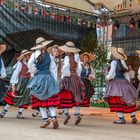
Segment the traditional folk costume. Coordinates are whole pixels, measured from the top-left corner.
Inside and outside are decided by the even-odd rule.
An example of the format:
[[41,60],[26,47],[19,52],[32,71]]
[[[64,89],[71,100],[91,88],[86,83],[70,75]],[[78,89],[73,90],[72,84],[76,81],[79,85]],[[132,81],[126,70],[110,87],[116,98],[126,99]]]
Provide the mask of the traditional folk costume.
[[[95,73],[92,66],[90,64],[91,61],[95,60],[94,59],[94,55],[90,53],[86,53],[86,52],[80,55],[81,60],[83,63],[82,65],[81,78],[85,86],[85,93],[82,107],[89,107],[90,105],[90,99],[93,95],[94,94],[94,90],[93,86],[90,81],[91,80],[95,79]],[[89,60],[88,60],[89,62],[87,63],[88,62],[84,62],[84,58],[82,57],[87,56]]]
[[[139,81],[138,87],[137,90],[140,95],[140,68],[139,66],[138,72],[138,76],[137,77]],[[140,59],[140,50],[135,51],[138,53]]]
[[79,49],[75,47],[74,43],[69,41],[63,46],[59,47],[59,49],[66,53],[68,53],[69,54],[65,56],[64,61],[63,63],[61,73],[62,71],[62,78],[60,86],[61,86],[60,99],[60,108],[63,108],[64,110],[65,117],[64,124],[67,124],[69,119],[70,119],[69,110],[68,108],[71,108],[75,106],[76,114],[75,112],[76,120],[75,125],[76,125],[81,122],[80,111],[80,106],[82,106],[83,101],[83,97],[85,90],[84,84],[80,78],[80,74],[81,74],[82,67],[78,52],[80,51]]
[[[32,76],[33,76],[29,82],[28,87],[30,89],[30,93],[32,96],[32,108],[34,109],[39,108],[42,115],[43,120],[43,124],[39,127],[42,128],[46,128],[50,123],[49,119],[48,118],[46,108],[48,108],[51,114],[52,119],[53,123],[53,128],[55,129],[59,127],[58,122],[56,118],[56,108],[59,104],[59,94],[58,96],[59,91],[59,87],[55,80],[51,74],[50,67],[51,61],[50,56],[48,52],[42,52],[44,48],[46,48],[48,44],[52,42],[53,41],[46,41],[44,38],[40,37],[36,40],[36,46],[30,49],[34,51],[35,52],[33,52],[29,61],[28,66]],[[40,61],[39,58],[42,58]]]
[[7,77],[6,76],[6,71],[3,61],[1,57],[1,55],[6,49],[6,45],[0,45],[0,100],[2,100],[2,97],[3,99],[5,92],[6,94],[6,90],[3,80],[3,78]]
[[18,61],[13,68],[14,68],[14,71],[10,81],[10,83],[12,86],[16,86],[15,92],[10,89],[10,90],[7,94],[3,99],[3,100],[6,104],[6,105],[0,115],[0,116],[2,119],[8,110],[10,106],[14,106],[19,108],[19,110],[17,116],[18,119],[24,119],[24,116],[23,118],[22,114],[24,110],[24,109],[28,109],[28,107],[30,103],[29,89],[27,89],[27,85],[29,81],[30,77],[30,73],[27,71],[29,70],[27,66],[27,60],[25,59],[25,55],[30,55],[28,54],[32,53],[27,50],[23,50],[21,53],[21,54],[17,59]]
[[112,112],[116,112],[119,118],[119,120],[114,122],[116,124],[125,124],[126,122],[124,117],[124,113],[130,113],[132,119],[132,123],[137,123],[137,120],[134,111],[137,111],[137,107],[136,103],[137,99],[137,92],[135,88],[130,82],[130,80],[127,72],[125,71],[128,69],[126,64],[124,60],[128,59],[127,58],[122,48],[118,48],[112,47],[110,50],[111,54],[114,56],[115,60],[112,61],[110,70],[107,75],[106,78],[108,81],[107,90],[106,88],[105,98],[108,102],[110,107],[110,111]]
[[[50,69],[51,74],[57,82],[59,86],[60,83],[61,77],[61,69],[62,61],[61,56],[63,52],[59,50],[59,46],[57,45],[53,45],[53,46],[48,48],[47,51],[50,55],[51,60]],[[59,51],[58,56],[54,56],[53,51],[53,49],[57,49]],[[40,111],[38,110],[37,110],[31,115],[34,117],[38,116],[38,115]],[[50,116],[50,112],[51,111],[47,110],[48,116]]]

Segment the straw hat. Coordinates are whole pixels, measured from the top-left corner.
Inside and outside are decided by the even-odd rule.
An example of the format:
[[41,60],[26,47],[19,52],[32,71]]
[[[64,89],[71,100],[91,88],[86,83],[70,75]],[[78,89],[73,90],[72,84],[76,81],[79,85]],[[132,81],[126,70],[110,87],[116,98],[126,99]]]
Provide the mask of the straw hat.
[[140,50],[136,50],[137,53],[140,54]]
[[64,45],[59,47],[59,49],[63,51],[63,52],[76,53],[80,52],[81,50],[75,47],[75,44],[72,42],[70,41],[68,42]]
[[123,48],[121,48],[111,47],[110,50],[109,50],[114,57],[119,59],[122,60],[127,60],[127,57],[124,52]]
[[91,61],[95,60],[95,58],[93,54],[92,53],[84,52],[84,53],[80,55],[80,58],[82,62],[85,54],[86,55],[89,57],[89,61],[91,62]]
[[54,46],[50,47],[47,49],[48,53],[52,54],[52,49],[55,48],[59,49],[60,52],[60,54],[61,56],[64,52],[61,50],[59,48],[59,45],[52,45]]
[[23,50],[21,53],[21,55],[16,59],[19,61],[21,61],[24,57],[26,55],[31,53],[31,52],[27,50]]
[[0,45],[0,56],[6,49],[6,45],[2,44],[4,45]]
[[36,46],[32,47],[31,50],[35,50],[40,49],[46,46],[52,42],[53,40],[48,41],[43,38],[44,37],[40,37],[36,39]]

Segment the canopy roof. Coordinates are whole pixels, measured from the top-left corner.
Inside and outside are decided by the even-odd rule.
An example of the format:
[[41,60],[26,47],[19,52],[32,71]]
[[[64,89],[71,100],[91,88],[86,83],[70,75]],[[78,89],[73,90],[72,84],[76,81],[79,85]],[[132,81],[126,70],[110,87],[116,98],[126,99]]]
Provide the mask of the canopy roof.
[[86,11],[92,13],[94,12],[93,7],[93,5],[100,4],[102,4],[110,10],[114,8],[119,4],[122,3],[123,0],[44,0],[47,2],[58,5],[71,8],[83,11]]
[[140,0],[43,0],[44,2],[56,5],[62,7],[70,8],[73,9],[92,14],[100,14],[99,9],[101,9],[102,6],[109,10],[110,11],[114,11],[114,10],[118,13],[135,13],[140,12]]

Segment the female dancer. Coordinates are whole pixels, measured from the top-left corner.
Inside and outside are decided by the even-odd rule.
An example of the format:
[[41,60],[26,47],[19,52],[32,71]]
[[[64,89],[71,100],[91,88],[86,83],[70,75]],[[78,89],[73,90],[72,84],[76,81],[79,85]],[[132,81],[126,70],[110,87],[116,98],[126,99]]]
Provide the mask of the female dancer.
[[20,119],[24,119],[24,116],[23,118],[22,114],[25,108],[26,109],[27,109],[30,103],[29,89],[28,91],[27,86],[27,85],[30,78],[30,73],[28,71],[27,63],[30,57],[31,52],[27,50],[23,50],[21,53],[21,55],[17,58],[18,62],[15,64],[14,69],[15,69],[11,78],[10,82],[12,86],[12,91],[8,92],[6,96],[5,96],[3,100],[6,104],[6,105],[3,110],[0,114],[0,117],[3,118],[11,105],[13,106],[14,105],[17,107],[19,107],[19,110],[17,114],[17,118]]
[[60,108],[64,108],[65,112],[64,111],[65,117],[64,124],[67,124],[70,118],[69,111],[68,107],[69,108],[73,108],[72,107],[76,106],[75,108],[76,112],[75,114],[76,118],[75,125],[79,124],[81,120],[80,111],[80,106],[82,106],[83,101],[83,97],[85,90],[84,84],[80,78],[80,76],[82,68],[81,63],[78,52],[80,52],[81,51],[77,48],[75,46],[73,42],[69,41],[63,46],[62,46],[58,48],[67,54],[64,58],[64,60],[61,72],[62,72],[61,90],[63,90],[60,93]]
[[124,113],[130,113],[131,119],[132,117],[132,122],[133,124],[137,123],[137,120],[134,111],[137,111],[136,100],[137,102],[137,92],[136,90],[130,82],[130,80],[127,72],[128,70],[125,60],[127,60],[127,57],[124,52],[122,48],[119,48],[111,47],[110,51],[114,58],[114,59],[111,63],[111,67],[109,71],[107,76],[106,77],[107,82],[108,80],[107,90],[106,88],[105,98],[108,102],[109,103],[111,112],[116,112],[119,118],[119,120],[114,122],[116,124],[125,124],[126,122],[124,115]]
[[29,82],[28,87],[32,96],[32,108],[35,109],[39,108],[43,119],[43,124],[39,127],[42,128],[47,128],[45,127],[49,126],[50,122],[48,118],[47,111],[46,109],[48,108],[50,112],[52,119],[53,124],[53,128],[56,129],[59,127],[56,114],[56,111],[55,106],[56,108],[59,104],[59,97],[58,92],[59,94],[59,87],[54,79],[51,74],[50,67],[51,61],[50,56],[46,50],[48,44],[52,42],[53,41],[48,41],[41,37],[39,37],[36,41],[36,46],[30,49],[33,51],[34,51],[29,61],[28,66],[32,76],[33,76]]
[[85,89],[85,92],[83,104],[83,107],[89,107],[90,105],[90,99],[93,95],[94,94],[94,90],[92,84],[89,82],[94,79],[95,79],[95,73],[92,66],[91,66],[90,62],[94,60],[94,55],[90,53],[84,52],[86,53],[81,54],[80,56],[82,63],[83,61],[82,67],[81,78],[84,83],[86,91]]
[[1,100],[6,92],[6,90],[3,80],[3,78],[7,77],[6,76],[6,72],[5,67],[3,61],[1,57],[1,55],[6,49],[6,45],[0,45],[0,100]]
[[[138,71],[138,76],[137,77],[139,81],[138,87],[137,90],[139,94],[140,97],[140,65]],[[140,50],[135,51],[138,53],[138,56],[140,60]]]
[[[52,75],[59,85],[60,82],[61,76],[61,67],[62,61],[61,63],[62,59],[61,61],[61,56],[63,52],[60,50],[58,45],[54,45],[54,46],[48,48],[47,51],[50,55],[51,60],[50,69]],[[37,110],[35,110],[37,111],[32,114],[34,118],[35,117],[39,114],[39,112],[41,111]],[[50,116],[49,113],[50,113],[48,109],[47,112],[48,110],[48,116]]]

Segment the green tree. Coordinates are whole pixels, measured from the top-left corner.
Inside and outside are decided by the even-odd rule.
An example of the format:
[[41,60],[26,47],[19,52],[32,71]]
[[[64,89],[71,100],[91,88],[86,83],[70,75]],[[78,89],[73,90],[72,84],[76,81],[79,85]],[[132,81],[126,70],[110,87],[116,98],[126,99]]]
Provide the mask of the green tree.
[[103,88],[104,88],[106,83],[105,80],[105,71],[104,71],[107,65],[107,63],[108,59],[107,61],[108,48],[107,46],[99,45],[97,44],[97,40],[94,35],[93,33],[89,33],[86,38],[82,40],[81,43],[80,47],[82,51],[81,52],[81,53],[86,52],[90,52],[94,54],[95,56],[95,61],[92,62],[92,65],[96,73],[96,79],[92,81],[92,83],[95,89],[95,93],[98,94],[99,97],[101,97],[103,92]]

